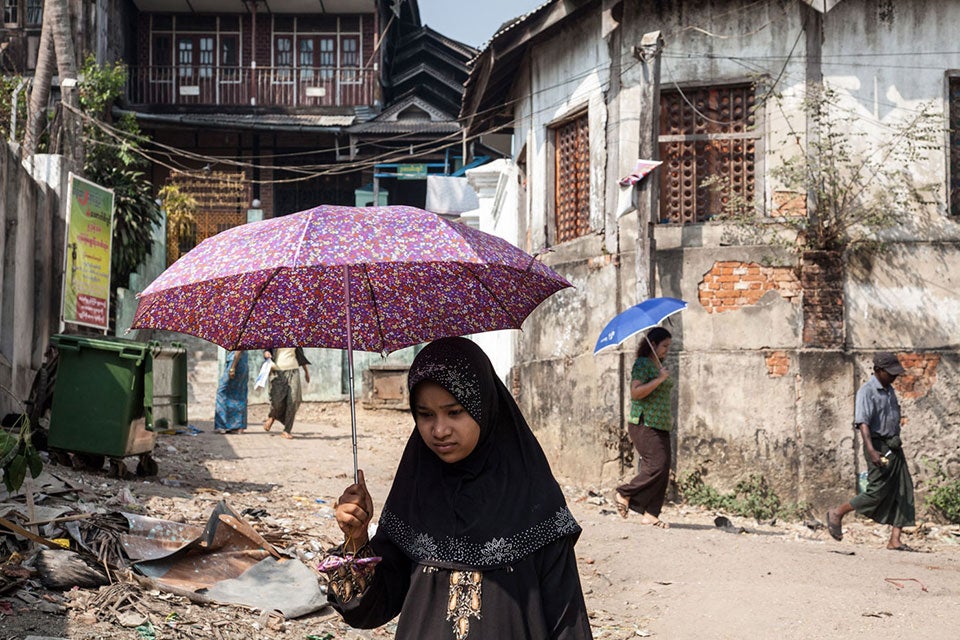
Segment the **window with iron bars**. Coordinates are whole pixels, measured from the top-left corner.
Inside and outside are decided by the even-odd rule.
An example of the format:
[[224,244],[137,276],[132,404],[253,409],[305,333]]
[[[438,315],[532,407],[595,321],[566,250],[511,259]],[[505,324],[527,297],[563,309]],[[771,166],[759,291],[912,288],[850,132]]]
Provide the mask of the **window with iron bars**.
[[19,25],[19,4],[20,0],[4,0],[3,8],[4,14],[4,24],[11,25]]
[[[747,202],[753,201],[756,191],[755,156],[760,133],[755,125],[755,89],[750,83],[723,86],[665,90],[661,93],[659,149],[663,164],[660,169],[660,222],[685,224],[705,222],[721,213],[731,194],[735,194]],[[703,184],[708,177],[714,177],[723,189],[712,188]]]
[[555,241],[559,243],[589,234],[590,229],[589,216],[590,166],[588,114],[583,115],[553,128],[555,163],[554,183]]
[[41,26],[42,22],[43,8],[43,0],[27,0],[25,13],[26,17],[25,23],[29,27],[36,27]]
[[960,216],[960,76],[949,76],[948,80],[949,104],[949,203],[951,215]]

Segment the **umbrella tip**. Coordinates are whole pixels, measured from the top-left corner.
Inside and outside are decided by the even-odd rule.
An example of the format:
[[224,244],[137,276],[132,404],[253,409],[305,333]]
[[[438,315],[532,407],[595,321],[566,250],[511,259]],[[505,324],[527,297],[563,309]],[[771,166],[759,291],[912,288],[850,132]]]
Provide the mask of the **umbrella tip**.
[[537,250],[532,254],[535,259],[540,257],[541,255],[554,252],[554,250],[551,246],[543,245]]

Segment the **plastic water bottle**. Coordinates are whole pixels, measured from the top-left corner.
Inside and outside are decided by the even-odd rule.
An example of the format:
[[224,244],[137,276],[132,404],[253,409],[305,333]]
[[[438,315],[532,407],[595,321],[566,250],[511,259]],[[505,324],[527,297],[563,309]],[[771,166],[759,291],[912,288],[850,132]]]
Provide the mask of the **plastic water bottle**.
[[863,471],[858,474],[858,492],[861,493],[865,492],[868,484],[868,471]]

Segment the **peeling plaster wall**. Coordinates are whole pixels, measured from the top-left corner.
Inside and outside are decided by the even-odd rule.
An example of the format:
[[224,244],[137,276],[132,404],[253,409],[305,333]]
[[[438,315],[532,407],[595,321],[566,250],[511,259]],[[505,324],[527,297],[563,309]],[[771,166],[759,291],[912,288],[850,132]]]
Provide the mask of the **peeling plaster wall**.
[[[678,384],[675,405],[677,432],[676,469],[679,477],[700,468],[710,484],[722,490],[732,490],[738,481],[753,473],[762,473],[784,500],[808,502],[819,507],[847,500],[854,494],[856,473],[865,469],[860,442],[852,426],[855,392],[872,374],[871,356],[875,350],[889,349],[897,353],[907,372],[894,383],[903,409],[903,437],[922,508],[922,495],[934,470],[941,470],[952,478],[960,477],[960,408],[956,401],[958,353],[955,344],[936,341],[943,326],[950,326],[949,310],[938,314],[902,316],[889,323],[860,323],[866,331],[842,350],[809,349],[803,346],[801,299],[772,289],[755,302],[719,314],[702,305],[696,295],[705,275],[738,260],[745,266],[763,259],[773,270],[784,269],[791,259],[785,253],[779,266],[767,247],[676,247],[658,252],[659,294],[690,300],[690,308],[667,323],[674,335],[675,355],[668,364]],[[847,276],[847,309],[874,308],[878,297],[897,296],[906,282],[925,270],[922,262],[900,264],[888,255],[884,263],[888,276],[861,293],[855,277]],[[891,255],[899,255],[903,247],[895,244]],[[944,282],[929,280],[934,290]],[[859,323],[848,321],[848,331]]]
[[[856,117],[868,140],[885,138],[885,125],[910,117],[926,103],[932,104],[938,114],[946,104],[945,71],[960,69],[960,54],[956,46],[956,26],[960,21],[960,7],[957,3],[926,0],[868,2],[860,0],[842,3],[824,19],[824,59],[830,61],[825,79],[842,90],[844,98],[840,106]],[[930,185],[930,206],[914,210],[910,223],[890,231],[889,237],[926,241],[936,238],[957,240],[960,236],[957,221],[944,215],[947,196],[945,186],[947,164],[942,151],[911,164],[910,173]]]
[[[820,508],[850,498],[864,461],[852,423],[855,391],[869,378],[872,352],[891,349],[900,355],[908,372],[896,383],[904,414],[904,438],[922,509],[923,492],[935,467],[960,478],[960,409],[955,398],[960,360],[960,247],[957,221],[945,214],[946,160],[941,150],[909,168],[929,184],[930,204],[910,212],[909,223],[885,233],[886,249],[871,259],[854,258],[845,274],[840,348],[806,347],[800,265],[796,255],[773,245],[747,245],[720,224],[656,225],[656,294],[687,299],[690,308],[667,322],[675,344],[667,363],[676,381],[676,468],[679,477],[696,468],[705,469],[709,483],[727,491],[752,472],[764,474],[784,500],[806,501]],[[662,84],[671,88],[748,80],[747,60],[777,78],[783,102],[763,108],[756,166],[758,192],[769,207],[792,200],[767,175],[789,153],[783,139],[794,131],[802,138],[806,120],[800,108],[806,74],[805,6],[792,0],[623,3],[621,88],[615,95],[605,79],[611,23],[601,33],[600,14],[588,15],[539,43],[518,75],[515,149],[526,147],[528,190],[521,208],[520,244],[535,251],[548,240],[550,186],[546,137],[548,124],[579,106],[589,105],[592,156],[591,217],[597,235],[554,246],[544,260],[577,286],[552,297],[528,319],[518,343],[519,401],[559,475],[609,488],[633,473],[631,456],[623,454],[629,373],[636,341],[594,357],[591,351],[601,328],[615,314],[636,302],[637,213],[618,218],[608,209],[616,200],[616,170],[631,164],[637,138],[637,90],[642,70],[629,52],[645,32],[661,29],[666,39]],[[945,69],[960,69],[960,54],[931,55],[956,49],[952,26],[960,23],[960,5],[918,1],[897,3],[844,0],[823,16],[824,78],[842,91],[839,107],[854,114],[870,142],[881,138],[885,127],[924,101],[943,102]],[[904,68],[903,58],[916,52],[923,63]]]
[[515,149],[526,148],[527,174],[526,202],[519,208],[527,214],[518,228],[518,245],[534,252],[551,244],[552,232],[548,228],[553,195],[550,138],[550,125],[586,108],[588,116],[590,141],[590,218],[592,234],[552,247],[542,260],[567,278],[576,287],[559,292],[540,305],[524,324],[516,357],[517,400],[558,474],[575,478],[599,478],[610,463],[620,471],[616,447],[620,431],[620,373],[615,360],[613,372],[591,354],[597,337],[607,319],[617,313],[618,278],[617,257],[604,251],[605,199],[608,136],[607,109],[604,89],[609,83],[608,49],[601,37],[601,18],[597,12],[565,28],[552,39],[533,49],[515,87],[516,112]]
[[960,247],[955,243],[904,243],[891,245],[881,254],[868,258],[862,257],[853,261],[848,269],[848,278],[845,286],[847,339],[850,346],[883,348],[932,349],[960,346]]

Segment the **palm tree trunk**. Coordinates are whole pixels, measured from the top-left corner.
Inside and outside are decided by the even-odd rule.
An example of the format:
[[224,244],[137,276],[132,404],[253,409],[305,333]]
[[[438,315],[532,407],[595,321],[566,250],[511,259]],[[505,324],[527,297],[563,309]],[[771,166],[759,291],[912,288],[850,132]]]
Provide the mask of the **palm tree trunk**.
[[52,12],[48,10],[49,0],[45,4],[43,16],[37,63],[33,80],[29,103],[27,124],[23,146],[23,158],[29,158],[35,154],[45,120],[47,104],[49,100],[50,87],[56,61],[53,42],[52,27],[50,23]]
[[65,145],[69,145],[67,156],[70,170],[78,171],[82,165],[82,146],[80,139],[79,119],[74,111],[78,106],[76,54],[72,37],[73,32],[67,0],[45,0],[37,65],[32,88],[24,147],[24,157],[35,154],[46,111],[55,60],[60,82],[62,100],[65,106],[63,119],[66,130]]

